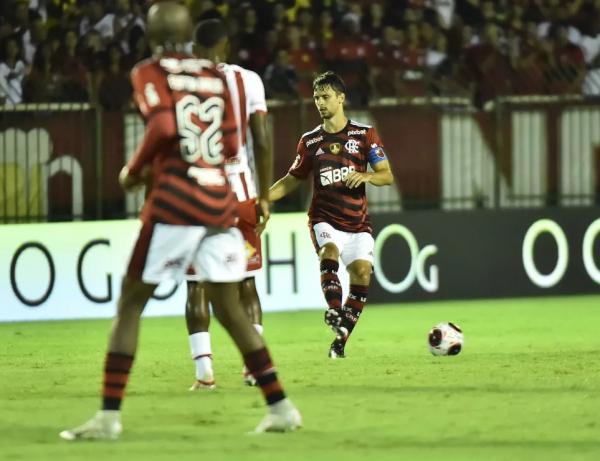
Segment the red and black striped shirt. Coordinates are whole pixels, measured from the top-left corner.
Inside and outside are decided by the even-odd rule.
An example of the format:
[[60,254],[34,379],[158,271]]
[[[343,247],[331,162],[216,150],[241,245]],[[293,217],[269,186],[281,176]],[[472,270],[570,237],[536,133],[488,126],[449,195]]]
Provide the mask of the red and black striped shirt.
[[342,231],[355,233],[362,232],[373,232],[367,209],[367,201],[364,184],[351,190],[344,184],[349,171],[366,172],[368,164],[372,165],[386,158],[381,140],[373,127],[349,120],[345,127],[337,133],[328,133],[320,126],[302,136],[298,144],[296,159],[289,170],[290,174],[300,179],[306,179],[312,171],[314,190],[309,213],[311,226],[320,222],[325,222]]
[[212,62],[185,56],[164,56],[140,62],[132,71],[132,81],[135,100],[147,124],[144,137],[128,166],[131,174],[138,174],[144,165],[152,164],[152,189],[147,197],[141,216],[143,222],[218,227],[230,227],[234,224],[236,201],[225,175],[224,162],[237,154],[238,148],[235,120],[229,92],[224,76]]

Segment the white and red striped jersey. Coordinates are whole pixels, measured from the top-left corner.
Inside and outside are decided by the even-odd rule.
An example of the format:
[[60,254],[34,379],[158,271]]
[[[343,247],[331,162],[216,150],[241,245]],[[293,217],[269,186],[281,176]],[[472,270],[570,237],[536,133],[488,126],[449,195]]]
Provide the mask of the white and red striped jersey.
[[250,115],[259,112],[267,113],[264,85],[260,77],[254,72],[236,65],[221,63],[218,67],[225,75],[230,92],[233,109],[236,120],[239,147],[237,155],[227,160],[225,168],[231,187],[239,202],[255,199],[257,195],[250,162],[252,156],[248,142],[248,128]]

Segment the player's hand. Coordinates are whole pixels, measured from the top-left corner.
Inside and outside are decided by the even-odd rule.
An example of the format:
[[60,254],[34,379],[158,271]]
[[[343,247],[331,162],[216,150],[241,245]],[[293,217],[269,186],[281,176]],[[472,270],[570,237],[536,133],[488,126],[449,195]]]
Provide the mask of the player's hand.
[[269,220],[270,216],[269,201],[265,198],[259,198],[257,202],[257,212],[259,220],[257,224],[256,231],[259,236],[261,235],[265,228],[268,220]]
[[372,173],[366,172],[358,172],[354,171],[349,173],[346,179],[345,183],[347,187],[351,189],[356,188],[363,184],[369,182],[370,178],[371,180]]
[[144,186],[149,179],[150,175],[150,168],[147,166],[143,168],[139,175],[134,175],[130,174],[128,166],[124,166],[120,172],[119,177],[119,182],[125,191],[134,191]]

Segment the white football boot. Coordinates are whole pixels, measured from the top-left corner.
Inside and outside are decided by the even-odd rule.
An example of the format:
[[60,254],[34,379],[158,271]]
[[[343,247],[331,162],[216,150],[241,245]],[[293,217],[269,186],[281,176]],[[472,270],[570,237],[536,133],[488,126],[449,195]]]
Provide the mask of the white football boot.
[[80,426],[60,432],[59,436],[63,439],[68,441],[83,440],[114,440],[118,438],[122,432],[122,428],[120,411],[116,410],[99,410],[90,420]]
[[256,428],[254,432],[256,433],[273,432],[283,432],[294,431],[302,427],[302,419],[298,410],[288,398],[268,406],[269,412],[263,419]]

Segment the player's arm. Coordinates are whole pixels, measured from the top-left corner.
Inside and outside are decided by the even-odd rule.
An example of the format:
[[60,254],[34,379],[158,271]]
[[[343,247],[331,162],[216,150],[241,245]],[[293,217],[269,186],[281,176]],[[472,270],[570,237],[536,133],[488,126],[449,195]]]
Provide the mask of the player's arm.
[[152,160],[160,148],[164,146],[165,142],[170,139],[175,131],[175,121],[173,113],[169,111],[162,111],[154,114],[148,121],[143,138],[130,161],[122,169],[119,175],[119,181],[122,187],[128,191],[133,190],[146,184],[150,178]]
[[356,172],[356,171],[349,173],[346,179],[346,186],[351,189],[358,187],[362,184],[369,183],[378,186],[382,186],[392,184],[393,177],[388,160],[384,160],[372,165],[373,172]]
[[266,123],[267,115],[263,112],[255,112],[249,116],[249,124],[252,135],[255,157],[255,162],[259,185],[258,198],[258,204],[261,216],[260,229],[264,227],[270,216],[269,203],[269,184],[271,184],[273,179],[273,156],[267,132]]
[[301,179],[298,178],[289,173],[288,174],[273,184],[269,189],[268,194],[268,198],[270,202],[278,200],[294,191],[301,184]]
[[151,174],[151,164],[158,151],[163,147],[165,142],[177,132],[174,114],[169,108],[167,98],[160,96],[159,86],[162,82],[154,76],[151,68],[136,68],[131,72],[131,80],[134,91],[134,99],[142,115],[146,120],[146,125],[144,135],[132,158],[122,169],[119,175],[119,181],[122,187],[128,191],[138,188],[149,182]]
[[296,151],[296,156],[294,161],[289,169],[287,174],[272,185],[269,190],[269,201],[276,201],[296,190],[302,181],[302,180],[306,179],[312,170],[313,157],[307,149],[304,143],[304,138],[300,138]]

